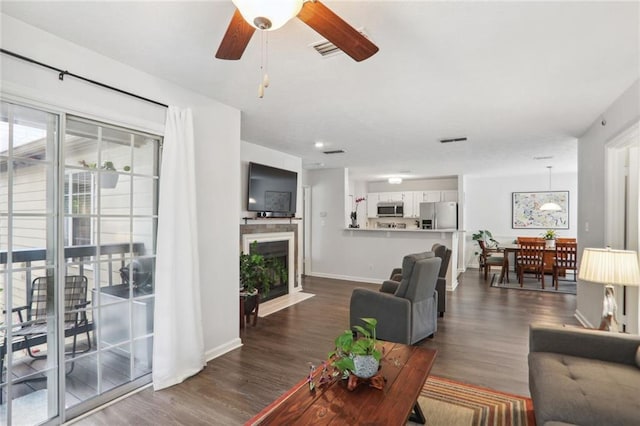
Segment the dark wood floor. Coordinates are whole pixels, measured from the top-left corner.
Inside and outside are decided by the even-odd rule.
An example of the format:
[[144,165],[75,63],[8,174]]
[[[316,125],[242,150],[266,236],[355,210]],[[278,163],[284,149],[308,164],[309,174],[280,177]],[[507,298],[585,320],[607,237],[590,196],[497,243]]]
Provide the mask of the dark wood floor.
[[[179,385],[157,392],[147,389],[114,404],[82,420],[83,425],[145,424],[154,425],[179,424],[191,425],[202,424],[236,425],[242,424],[307,375],[309,363],[319,364],[332,348],[333,338],[348,327],[348,311],[349,297],[354,287],[368,287],[376,290],[378,286],[330,279],[306,277],[303,283],[305,291],[317,294],[313,298],[259,320],[256,327],[250,327],[241,333],[244,346],[210,362],[203,372]],[[477,270],[468,270],[460,279],[460,284],[456,291],[448,293],[447,314],[438,321],[438,332],[434,338],[421,342],[421,346],[438,349],[438,357],[431,374],[513,393],[529,395],[527,361],[529,323],[537,321],[561,324],[578,324],[573,315],[576,305],[576,296],[572,295],[492,288],[479,277]]]

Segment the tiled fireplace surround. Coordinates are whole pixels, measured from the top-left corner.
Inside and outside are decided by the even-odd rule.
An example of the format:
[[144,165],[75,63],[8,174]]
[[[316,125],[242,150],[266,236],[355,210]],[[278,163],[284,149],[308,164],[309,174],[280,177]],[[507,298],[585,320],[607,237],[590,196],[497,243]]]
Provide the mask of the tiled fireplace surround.
[[239,240],[240,250],[243,251],[243,237],[246,235],[251,235],[250,240],[256,240],[260,243],[260,234],[293,233],[293,253],[288,254],[290,262],[293,266],[293,274],[288,275],[293,278],[290,282],[289,287],[289,293],[291,293],[300,290],[300,284],[298,281],[298,224],[268,223],[253,223],[251,224],[240,224],[240,236]]

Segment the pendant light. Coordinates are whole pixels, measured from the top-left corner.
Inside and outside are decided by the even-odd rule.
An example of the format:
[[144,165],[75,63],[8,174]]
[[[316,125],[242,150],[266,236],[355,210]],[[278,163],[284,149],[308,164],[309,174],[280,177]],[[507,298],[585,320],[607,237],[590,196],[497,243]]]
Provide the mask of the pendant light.
[[[539,210],[544,211],[561,211],[562,209],[563,208],[556,203],[551,202],[547,202],[540,206]],[[549,191],[551,191],[551,172],[552,166],[547,166],[547,167],[549,171]]]

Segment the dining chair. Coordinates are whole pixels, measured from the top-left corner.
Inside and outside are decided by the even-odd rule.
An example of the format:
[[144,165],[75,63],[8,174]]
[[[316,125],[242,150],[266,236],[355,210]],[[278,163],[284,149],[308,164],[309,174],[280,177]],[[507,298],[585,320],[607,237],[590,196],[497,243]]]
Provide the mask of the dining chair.
[[506,276],[506,281],[509,282],[508,269],[509,264],[508,259],[503,250],[496,248],[491,248],[487,247],[484,241],[478,240],[478,243],[481,249],[480,258],[480,274],[484,269],[484,276],[485,282],[488,278],[489,272],[492,267],[497,267],[501,269],[499,282],[503,282]]
[[519,241],[519,247],[516,259],[516,267],[520,286],[523,287],[524,273],[527,272],[531,272],[535,273],[537,279],[541,280],[542,289],[545,289],[544,276],[544,260],[545,242],[541,240],[542,241]]
[[558,278],[561,272],[565,272],[567,270],[574,270],[573,281],[576,281],[577,269],[577,244],[574,238],[574,242],[567,242],[557,241],[553,267],[553,285],[557,291],[558,289]]

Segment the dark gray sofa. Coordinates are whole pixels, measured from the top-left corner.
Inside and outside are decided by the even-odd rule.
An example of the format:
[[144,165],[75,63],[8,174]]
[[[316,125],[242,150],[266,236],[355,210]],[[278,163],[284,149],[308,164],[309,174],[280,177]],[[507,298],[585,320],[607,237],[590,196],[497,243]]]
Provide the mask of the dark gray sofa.
[[530,328],[529,373],[529,386],[538,426],[564,425],[597,426],[640,426],[640,369],[636,360],[640,336],[569,327],[532,324]]

